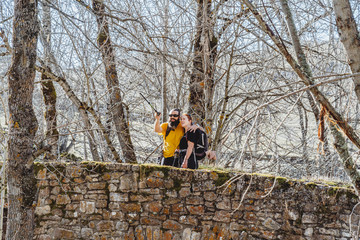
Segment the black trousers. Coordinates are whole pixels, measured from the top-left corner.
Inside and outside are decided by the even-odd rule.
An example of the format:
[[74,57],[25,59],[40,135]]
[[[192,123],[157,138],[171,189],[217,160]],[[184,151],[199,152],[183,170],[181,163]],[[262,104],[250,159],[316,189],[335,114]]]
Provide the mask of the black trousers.
[[171,166],[178,167],[179,167],[179,160],[178,158],[174,158],[174,156],[172,157],[167,157],[169,158],[162,157],[161,160],[161,165]]
[[[191,154],[189,159],[188,160],[188,164],[187,168],[192,169],[198,169],[198,163],[195,156],[193,155],[195,154]],[[186,152],[182,152],[180,155],[180,159],[181,159],[179,162],[180,168],[182,164],[186,154]]]

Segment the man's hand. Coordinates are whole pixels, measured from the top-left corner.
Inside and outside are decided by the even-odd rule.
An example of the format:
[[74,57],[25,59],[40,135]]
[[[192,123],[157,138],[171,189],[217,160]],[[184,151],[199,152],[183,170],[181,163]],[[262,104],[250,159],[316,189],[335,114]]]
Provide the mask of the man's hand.
[[160,121],[160,119],[161,113],[159,112],[154,112],[154,115],[155,119]]
[[157,133],[161,133],[162,131],[162,129],[160,125],[160,119],[161,113],[159,112],[154,112],[155,121],[154,124],[154,131]]
[[192,124],[194,125],[192,125],[187,129],[191,132],[195,132],[199,127],[195,124]]
[[211,150],[207,150],[209,151],[206,151],[206,157],[210,160],[216,160],[216,152]]

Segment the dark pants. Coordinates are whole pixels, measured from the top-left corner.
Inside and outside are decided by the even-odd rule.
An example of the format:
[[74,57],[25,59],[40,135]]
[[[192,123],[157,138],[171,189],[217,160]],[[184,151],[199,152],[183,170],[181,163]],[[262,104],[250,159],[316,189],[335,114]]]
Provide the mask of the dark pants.
[[171,166],[178,167],[179,167],[178,158],[170,157],[166,158],[162,157],[161,161],[161,165]]
[[[188,160],[188,164],[187,168],[192,169],[198,169],[198,163],[195,157],[194,158],[194,154],[191,154],[190,158]],[[182,152],[180,155],[180,159],[181,159],[179,163],[180,167],[179,165],[180,168],[182,164],[186,154],[186,152]]]

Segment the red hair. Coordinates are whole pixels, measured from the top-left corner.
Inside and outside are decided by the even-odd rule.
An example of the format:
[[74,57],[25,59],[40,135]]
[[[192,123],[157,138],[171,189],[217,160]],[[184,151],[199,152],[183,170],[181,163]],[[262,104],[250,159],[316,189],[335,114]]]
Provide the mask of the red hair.
[[183,112],[182,116],[186,116],[188,119],[188,120],[192,122],[192,118],[190,114],[184,113]]

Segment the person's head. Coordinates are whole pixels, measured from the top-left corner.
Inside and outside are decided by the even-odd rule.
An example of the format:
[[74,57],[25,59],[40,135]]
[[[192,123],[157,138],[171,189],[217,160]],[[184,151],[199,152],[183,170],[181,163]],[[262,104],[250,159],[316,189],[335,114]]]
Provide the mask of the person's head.
[[192,124],[192,118],[190,114],[184,113],[183,115],[182,113],[181,120],[181,126],[185,128],[191,126]]
[[169,121],[168,121],[170,126],[173,127],[177,127],[177,126],[180,122],[180,109],[172,109],[169,113]]

